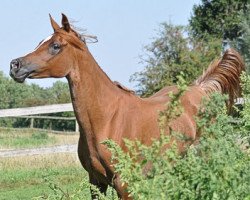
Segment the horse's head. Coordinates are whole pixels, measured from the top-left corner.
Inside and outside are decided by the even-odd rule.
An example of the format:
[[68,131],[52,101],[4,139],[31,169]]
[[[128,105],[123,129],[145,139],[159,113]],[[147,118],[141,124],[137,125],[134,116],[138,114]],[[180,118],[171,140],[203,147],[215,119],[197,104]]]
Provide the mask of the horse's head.
[[62,13],[62,28],[55,22],[51,16],[50,17],[51,25],[54,30],[53,34],[45,39],[38,45],[34,51],[30,53],[25,56],[12,60],[10,64],[10,76],[16,81],[22,83],[27,78],[43,78],[52,77],[56,78],[65,77],[75,65],[75,59],[68,59],[75,55],[76,49],[80,49],[84,51],[87,48],[84,41],[83,41],[78,33],[71,28],[68,20],[66,16]]

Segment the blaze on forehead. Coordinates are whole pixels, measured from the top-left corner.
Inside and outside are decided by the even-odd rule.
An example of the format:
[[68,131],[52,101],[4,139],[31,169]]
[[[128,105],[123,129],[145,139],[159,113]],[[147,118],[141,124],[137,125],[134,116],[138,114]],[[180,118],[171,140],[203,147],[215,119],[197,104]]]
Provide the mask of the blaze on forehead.
[[78,36],[78,34],[74,31],[73,31],[69,33],[61,29],[59,29],[55,31],[56,32],[54,33],[59,35],[69,43],[75,47],[79,49],[84,50],[85,44],[84,46],[85,42],[81,40],[80,36]]

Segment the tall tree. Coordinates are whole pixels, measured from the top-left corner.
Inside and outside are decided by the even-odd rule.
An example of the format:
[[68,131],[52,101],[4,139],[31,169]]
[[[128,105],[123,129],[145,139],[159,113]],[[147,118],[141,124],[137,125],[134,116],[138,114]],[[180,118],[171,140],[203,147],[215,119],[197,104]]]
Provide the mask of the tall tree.
[[189,30],[185,27],[181,26],[176,26],[166,23],[162,23],[158,35],[151,44],[145,47],[146,55],[142,57],[142,61],[146,68],[141,72],[138,72],[131,76],[131,81],[137,81],[137,93],[144,97],[148,96],[159,90],[166,85],[172,85],[176,83],[178,75],[182,72],[189,83],[193,81],[204,69],[208,67],[209,63],[218,56],[220,55],[221,47],[221,41],[217,39],[211,38],[208,42],[201,40],[196,40],[188,34]]
[[0,70],[0,95],[1,93],[0,98],[0,109],[8,108],[9,102],[9,97],[8,93],[6,89],[8,85],[8,80]]
[[242,13],[246,14],[248,5],[250,4],[249,0],[202,0],[200,5],[195,5],[193,8],[193,15],[190,20],[190,24],[193,34],[198,37],[205,37],[208,35],[221,38],[224,40],[232,40],[239,37],[243,35],[243,30],[241,22],[242,20],[241,15]]
[[223,43],[222,44],[225,49],[229,46],[236,48],[241,54],[244,57],[248,71],[250,70],[250,44],[249,40],[250,36],[250,0],[202,0],[201,4],[193,6],[193,15],[190,20],[190,24],[193,35],[198,38],[207,38],[207,36],[217,37],[222,38]]
[[71,99],[69,90],[68,83],[60,81],[56,81],[53,85],[52,87],[47,89],[50,94],[51,100],[55,103],[67,103],[71,102]]
[[238,44],[238,48],[243,56],[244,56],[246,65],[247,65],[248,71],[250,70],[250,3],[249,5],[248,10],[246,15],[242,15],[242,23],[241,23],[243,28],[243,32],[242,37],[237,38],[236,45]]

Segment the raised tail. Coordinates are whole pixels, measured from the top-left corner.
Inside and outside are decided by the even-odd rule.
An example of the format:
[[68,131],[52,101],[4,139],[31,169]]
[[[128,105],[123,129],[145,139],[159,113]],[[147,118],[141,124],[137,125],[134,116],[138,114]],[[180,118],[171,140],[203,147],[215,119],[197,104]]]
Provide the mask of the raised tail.
[[238,52],[233,49],[228,49],[224,54],[221,59],[217,60],[210,64],[210,65],[206,71],[193,83],[198,86],[204,90],[208,95],[213,92],[220,92],[223,94],[228,94],[229,96],[229,103],[230,107],[233,103],[234,99],[238,97],[241,91],[240,82],[240,77],[241,73],[245,70],[245,66],[242,58]]

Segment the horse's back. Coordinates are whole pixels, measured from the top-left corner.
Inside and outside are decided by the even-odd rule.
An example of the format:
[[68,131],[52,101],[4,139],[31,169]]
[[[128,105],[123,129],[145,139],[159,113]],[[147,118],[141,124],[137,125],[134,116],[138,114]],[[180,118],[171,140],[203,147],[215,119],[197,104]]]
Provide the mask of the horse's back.
[[[196,86],[189,86],[187,90],[187,92],[186,90],[181,98],[181,101],[183,105],[183,106],[188,108],[189,105],[197,104],[201,103],[200,102],[201,97],[205,95],[205,94],[200,87]],[[164,105],[170,101],[169,93],[177,93],[178,91],[178,90],[177,86],[168,86],[163,88],[151,96],[147,98],[143,98],[144,101],[149,102],[153,104],[164,104]]]
[[177,90],[178,90],[176,86],[169,86],[165,87],[160,90],[151,96],[147,98],[145,98],[145,100],[152,101],[168,101],[169,99],[169,93],[172,92],[177,92]]
[[[196,126],[195,117],[197,114],[200,107],[202,97],[206,95],[205,94],[198,86],[190,86],[184,93],[182,97],[180,98],[181,104],[183,111],[181,115],[175,119],[173,119],[169,125],[172,129],[181,133],[185,134],[185,135],[194,139],[196,138]],[[164,111],[162,110],[167,109],[167,105],[170,101],[169,93],[171,92],[175,93],[178,92],[178,88],[175,86],[169,86],[171,87],[166,87],[162,89],[150,97],[142,100],[146,102],[147,106],[152,109],[156,112],[159,113],[159,111]]]

